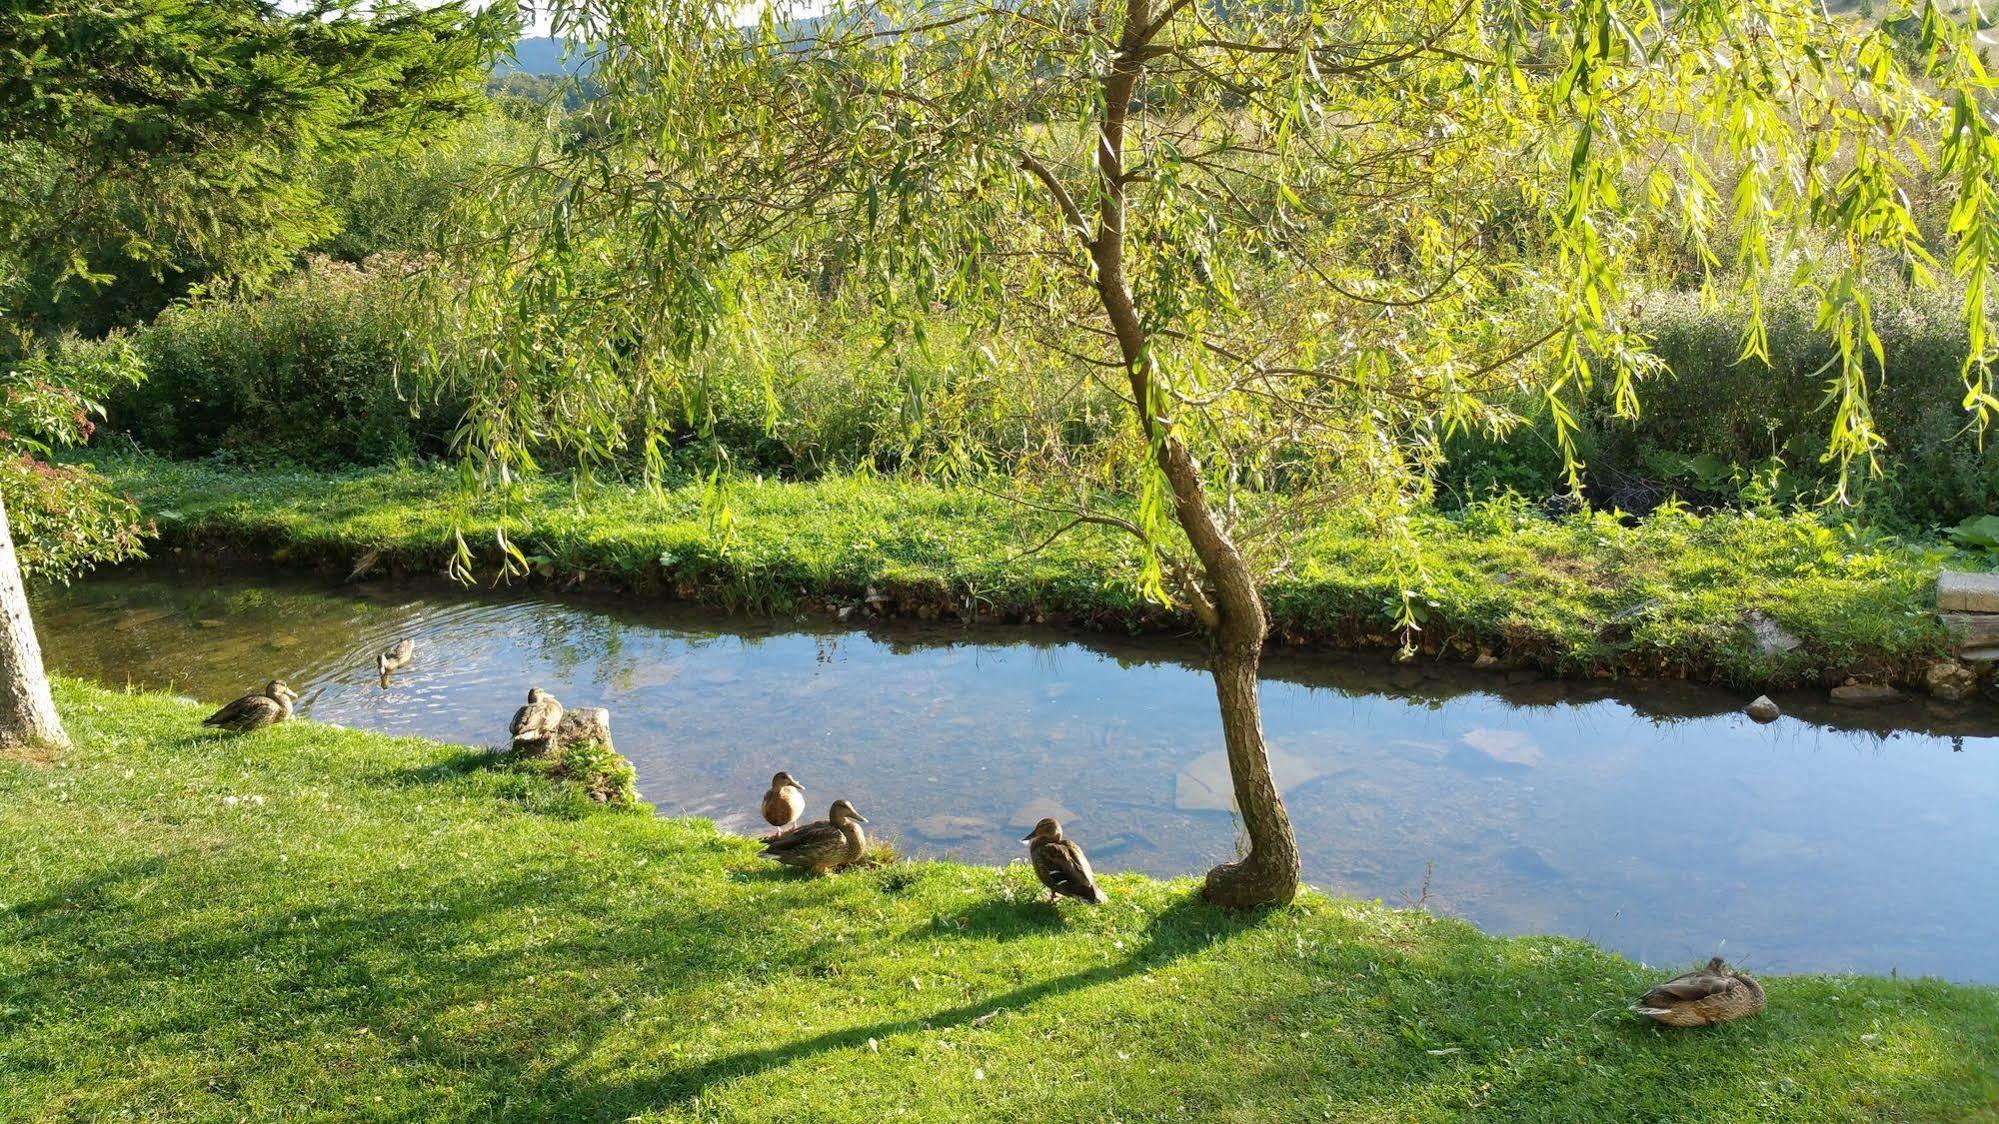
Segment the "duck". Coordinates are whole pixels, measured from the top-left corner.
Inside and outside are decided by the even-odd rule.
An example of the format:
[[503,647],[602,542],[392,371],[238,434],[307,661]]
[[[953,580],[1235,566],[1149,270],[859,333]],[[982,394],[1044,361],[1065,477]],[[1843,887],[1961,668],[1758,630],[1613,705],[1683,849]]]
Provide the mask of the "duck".
[[1027,845],[1035,873],[1048,892],[1047,902],[1055,903],[1063,896],[1073,897],[1090,904],[1102,905],[1109,899],[1101,887],[1096,884],[1091,866],[1082,848],[1064,835],[1063,829],[1057,818],[1042,818],[1021,842]]
[[1633,1012],[1666,1025],[1680,1027],[1706,1026],[1753,1016],[1765,1009],[1766,1002],[1764,990],[1759,983],[1748,975],[1731,967],[1719,956],[1709,960],[1705,967],[1675,977],[1649,990],[1630,1008]]
[[291,718],[298,695],[284,681],[275,679],[269,682],[261,693],[247,694],[225,705],[202,721],[204,726],[239,732],[252,732]]
[[413,660],[414,640],[406,637],[390,648],[377,655],[377,667],[382,687],[387,688],[391,673],[408,665]]
[[860,825],[868,823],[846,799],[840,799],[831,804],[828,819],[803,825],[766,841],[762,855],[787,865],[809,870],[814,874],[822,875],[859,860],[866,851],[867,839]]
[[804,813],[804,789],[787,771],[780,771],[773,776],[769,790],[762,797],[760,811],[766,822],[783,832]]
[[546,743],[553,734],[563,718],[565,708],[553,696],[538,686],[530,688],[527,694],[527,703],[516,711],[509,728],[515,747]]

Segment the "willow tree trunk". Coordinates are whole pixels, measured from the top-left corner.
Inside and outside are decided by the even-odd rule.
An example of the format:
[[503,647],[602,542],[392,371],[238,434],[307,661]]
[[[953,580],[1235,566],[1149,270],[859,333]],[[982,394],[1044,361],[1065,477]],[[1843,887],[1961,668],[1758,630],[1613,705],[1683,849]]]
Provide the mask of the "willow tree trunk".
[[1180,5],[1155,22],[1151,0],[1128,0],[1124,30],[1104,86],[1103,117],[1097,156],[1099,192],[1096,232],[1089,244],[1099,299],[1117,339],[1142,428],[1153,445],[1158,466],[1173,493],[1175,517],[1186,534],[1210,588],[1191,595],[1208,600],[1202,615],[1212,642],[1210,669],[1215,681],[1234,793],[1251,846],[1242,858],[1209,871],[1203,895],[1218,905],[1244,907],[1289,902],[1298,891],[1299,855],[1291,823],[1273,779],[1260,718],[1258,678],[1268,619],[1252,571],[1208,502],[1199,464],[1168,418],[1159,417],[1149,338],[1124,273],[1126,174],[1124,160],[1126,122],[1151,40]]
[[61,748],[68,743],[54,704],[36,633],[32,624],[22,574],[3,503],[0,503],[0,747],[35,745]]

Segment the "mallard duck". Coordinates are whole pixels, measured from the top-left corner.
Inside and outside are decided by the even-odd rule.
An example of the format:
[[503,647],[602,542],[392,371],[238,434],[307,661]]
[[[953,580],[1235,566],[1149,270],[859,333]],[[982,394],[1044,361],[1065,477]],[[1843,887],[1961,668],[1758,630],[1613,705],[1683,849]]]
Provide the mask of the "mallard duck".
[[408,665],[413,658],[414,648],[414,638],[404,638],[390,648],[377,655],[377,667],[383,686],[387,686],[391,673]]
[[297,694],[283,681],[274,679],[268,683],[262,693],[251,693],[230,702],[204,720],[203,726],[241,732],[254,731],[288,719],[293,715]]
[[765,821],[781,831],[795,822],[804,810],[804,789],[787,771],[780,771],[773,776],[769,790],[762,797],[760,809]]
[[516,746],[546,742],[553,734],[563,718],[564,710],[562,704],[546,691],[538,687],[533,687],[528,690],[527,704],[517,710],[510,725],[510,733]]
[[815,874],[823,874],[859,860],[866,850],[867,839],[860,825],[869,822],[844,799],[832,803],[827,820],[806,824],[768,840],[761,854],[785,864],[810,870]]
[[1677,976],[1651,989],[1631,1008],[1636,1013],[1667,1025],[1682,1027],[1704,1026],[1749,1017],[1762,1011],[1765,1006],[1765,994],[1760,984],[1748,975],[1731,968],[1721,957],[1714,957],[1703,968]]
[[1065,837],[1060,822],[1052,817],[1040,819],[1030,834],[1020,840],[1029,846],[1031,862],[1038,877],[1049,893],[1048,902],[1055,902],[1062,896],[1070,896],[1091,904],[1103,904],[1108,900],[1103,890],[1095,883],[1093,870],[1079,845]]

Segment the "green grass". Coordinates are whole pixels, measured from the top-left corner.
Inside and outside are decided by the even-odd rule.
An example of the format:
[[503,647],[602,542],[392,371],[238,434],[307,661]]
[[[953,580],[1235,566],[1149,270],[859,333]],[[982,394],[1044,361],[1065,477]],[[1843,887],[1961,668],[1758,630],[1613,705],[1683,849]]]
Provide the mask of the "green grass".
[[[503,524],[540,576],[558,581],[586,578],[758,610],[857,600],[873,588],[906,612],[1075,621],[1113,629],[1186,628],[1136,595],[1131,540],[1087,526],[1032,554],[1027,550],[1063,521],[976,489],[876,477],[835,477],[805,483],[741,480],[727,488],[727,519],[718,520],[704,485],[689,482],[656,497],[638,488],[543,480],[518,488],[504,514],[494,494],[468,494],[444,468],[366,470],[330,475],[240,470],[139,458],[101,465],[159,524],[169,547],[231,548],[256,558],[345,570],[367,549],[405,571],[440,572],[453,555],[458,533],[488,567],[500,558],[495,532]],[[1632,528],[1604,515],[1549,519],[1516,505],[1488,504],[1451,517],[1428,511],[1413,519],[1421,552],[1424,649],[1468,658],[1480,652],[1569,674],[1642,673],[1765,686],[1838,681],[1854,673],[1912,682],[1949,644],[1931,609],[1938,566],[1978,564],[1943,547],[1825,523],[1811,514],[1659,514]],[[1399,540],[1360,513],[1320,515],[1298,552],[1267,588],[1279,638],[1353,645],[1395,644],[1393,616],[1411,559]],[[1748,621],[1762,612],[1804,641],[1798,649],[1774,657],[1758,651]]]
[[[1486,937],[1463,923],[1308,892],[1290,909],[1230,917],[1198,902],[1195,883],[1113,875],[1104,909],[1041,906],[1028,871],[913,862],[816,881],[760,862],[753,841],[720,835],[708,823],[599,808],[535,775],[492,767],[475,751],[300,722],[241,739],[199,730],[196,705],[63,683],[58,696],[76,745],[65,753],[0,758],[0,1120],[960,1120],[1455,1120],[1472,1113],[1501,1120],[1999,1120],[1999,992],[1938,982],[1837,977],[1772,977],[1766,1015],[1712,1031],[1668,1032],[1621,1010],[1656,974],[1574,939]],[[894,809],[866,809],[893,830]]]

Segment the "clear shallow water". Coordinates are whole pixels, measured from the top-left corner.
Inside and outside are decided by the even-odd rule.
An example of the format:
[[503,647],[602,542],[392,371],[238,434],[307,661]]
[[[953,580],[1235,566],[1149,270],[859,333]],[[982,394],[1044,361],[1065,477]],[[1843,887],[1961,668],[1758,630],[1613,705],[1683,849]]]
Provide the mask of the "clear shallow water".
[[[102,576],[37,598],[37,621],[52,667],[64,673],[223,701],[278,675],[302,690],[304,714],[324,721],[471,744],[498,744],[528,685],[543,685],[568,704],[609,706],[619,749],[637,765],[641,793],[664,813],[705,815],[739,831],[761,830],[754,804],[772,772],[787,767],[808,786],[813,811],[844,795],[911,853],[1001,863],[1019,856],[1022,829],[1043,813],[1061,816],[1101,869],[1196,874],[1236,847],[1215,702],[1193,641],[1118,641],[1028,629],[886,628],[863,632],[605,600],[479,597],[454,590],[180,573],[161,568]],[[1811,695],[1780,699],[1788,716],[1765,728],[1741,718],[1735,695],[1674,684],[1629,688],[1547,682],[1525,674],[1390,667],[1382,660],[1275,655],[1266,671],[1265,714],[1277,774],[1300,836],[1306,880],[1338,893],[1425,905],[1496,931],[1582,935],[1650,963],[1679,964],[1719,951],[1762,971],[1893,971],[1999,983],[1999,711],[1916,702],[1876,713],[1830,710]],[[384,692],[375,681],[373,654],[405,634],[417,637],[417,660]]]

